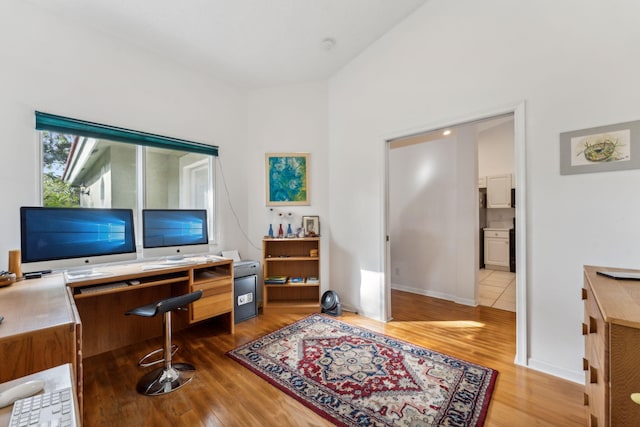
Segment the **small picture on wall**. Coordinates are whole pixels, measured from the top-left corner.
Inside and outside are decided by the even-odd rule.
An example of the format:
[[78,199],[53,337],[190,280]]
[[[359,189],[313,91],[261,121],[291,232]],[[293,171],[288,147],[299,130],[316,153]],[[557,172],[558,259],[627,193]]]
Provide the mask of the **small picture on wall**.
[[314,237],[320,235],[320,231],[319,216],[302,216],[302,224],[305,236]]
[[571,138],[571,151],[572,153],[571,166],[584,165],[603,162],[609,162],[630,161],[630,133],[629,129],[614,132],[581,136]]
[[560,133],[560,171],[562,175],[632,169],[640,168],[640,121],[635,121],[568,132]]

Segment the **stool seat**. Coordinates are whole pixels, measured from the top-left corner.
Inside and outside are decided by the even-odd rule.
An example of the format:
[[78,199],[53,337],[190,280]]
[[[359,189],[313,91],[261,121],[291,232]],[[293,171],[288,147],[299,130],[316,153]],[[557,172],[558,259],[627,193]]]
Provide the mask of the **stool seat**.
[[201,298],[203,291],[199,289],[198,291],[187,294],[156,301],[152,303],[129,310],[124,315],[136,315],[146,317],[153,317],[159,314],[163,314],[165,313],[187,305]]
[[[203,291],[199,290],[191,293],[161,300],[126,311],[125,315],[135,315],[145,317],[153,317],[159,314],[163,314],[164,343],[162,348],[151,352],[142,358],[138,364],[145,367],[158,363],[164,362],[164,366],[149,372],[140,379],[137,386],[138,392],[145,395],[161,395],[175,390],[190,382],[195,374],[195,369],[192,365],[184,363],[172,364],[172,357],[178,347],[171,344],[171,312],[196,301],[202,297]],[[164,354],[162,358],[149,363],[143,363],[147,358],[161,352]]]

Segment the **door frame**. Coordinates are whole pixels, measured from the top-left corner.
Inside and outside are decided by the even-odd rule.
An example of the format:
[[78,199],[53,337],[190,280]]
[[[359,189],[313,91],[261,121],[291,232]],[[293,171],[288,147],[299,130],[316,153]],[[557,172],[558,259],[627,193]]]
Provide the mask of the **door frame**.
[[400,138],[421,133],[426,133],[449,127],[453,127],[508,114],[513,114],[514,122],[514,171],[517,188],[515,213],[517,234],[516,245],[516,263],[518,267],[516,273],[516,353],[514,363],[524,366],[528,365],[527,304],[527,257],[526,250],[527,246],[526,197],[526,143],[525,120],[525,100],[517,103],[447,121],[443,121],[421,126],[410,130],[399,131],[384,138],[382,146],[384,150],[384,172],[382,186],[383,190],[382,213],[383,217],[382,254],[384,273],[384,288],[382,306],[384,319],[391,319],[391,276],[389,230],[389,150],[390,141]]

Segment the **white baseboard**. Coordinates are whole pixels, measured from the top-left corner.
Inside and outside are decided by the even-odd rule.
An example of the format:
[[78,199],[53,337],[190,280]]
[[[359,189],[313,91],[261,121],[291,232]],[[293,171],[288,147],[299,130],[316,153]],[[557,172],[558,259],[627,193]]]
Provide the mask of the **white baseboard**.
[[352,306],[341,303],[342,307],[342,309],[344,312],[348,312],[356,314],[362,314],[358,309]]
[[422,295],[435,298],[442,299],[450,301],[464,305],[473,306],[477,305],[475,301],[463,298],[460,298],[452,294],[410,287],[395,284],[391,283],[391,289]]
[[576,383],[584,385],[585,380],[585,376],[583,371],[577,370],[569,370],[552,365],[544,362],[529,358],[527,367],[528,368],[548,374],[557,377]]

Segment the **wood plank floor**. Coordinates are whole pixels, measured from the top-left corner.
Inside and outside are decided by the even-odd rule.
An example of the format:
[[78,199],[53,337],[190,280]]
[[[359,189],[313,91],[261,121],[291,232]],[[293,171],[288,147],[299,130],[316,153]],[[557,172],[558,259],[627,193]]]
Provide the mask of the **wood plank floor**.
[[[135,391],[137,380],[145,371],[135,366],[138,358],[162,344],[160,338],[84,359],[84,426],[331,426],[326,420],[227,357],[225,353],[232,348],[300,319],[303,315],[274,315],[268,314],[239,323],[233,336],[225,332],[214,322],[205,322],[174,334],[174,343],[181,345],[174,361],[193,363],[198,369],[193,382],[178,391],[159,397],[140,396]],[[586,426],[582,386],[512,364],[515,354],[515,313],[487,307],[471,307],[393,290],[393,321],[386,324],[346,312],[341,320],[498,370],[499,374],[485,426]]]

